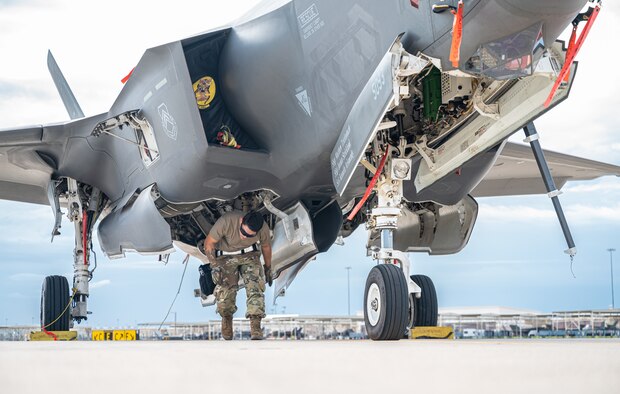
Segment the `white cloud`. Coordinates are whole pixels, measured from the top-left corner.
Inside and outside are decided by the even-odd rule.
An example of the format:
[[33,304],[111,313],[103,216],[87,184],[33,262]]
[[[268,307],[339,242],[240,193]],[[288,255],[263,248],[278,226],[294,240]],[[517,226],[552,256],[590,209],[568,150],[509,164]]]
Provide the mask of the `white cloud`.
[[[158,256],[153,255],[151,256],[142,256],[136,253],[128,252],[126,258],[110,260],[107,259],[102,263],[106,265],[106,270],[142,270],[165,269],[166,267],[164,264],[158,261]],[[172,255],[169,264],[175,264]]]
[[31,281],[42,282],[44,278],[44,276],[39,274],[27,273],[18,273],[9,276],[8,279],[12,281],[20,282],[25,281]]
[[510,205],[494,205],[480,204],[479,211],[479,219],[495,221],[515,221],[530,222],[536,220],[549,220],[555,217],[555,212],[551,209],[539,209],[526,206]]
[[8,293],[8,298],[22,300],[32,298],[21,293],[14,292],[9,294]]
[[620,182],[616,179],[607,179],[598,183],[586,184],[581,184],[573,186],[568,186],[562,189],[566,193],[591,193],[595,192],[599,193],[607,193],[616,191],[620,191]]
[[[620,134],[618,130],[617,114],[620,102],[616,91],[620,83],[620,73],[606,72],[601,68],[601,64],[617,64],[620,59],[618,53],[609,50],[609,37],[620,37],[620,4],[616,2],[607,2],[600,13],[576,59],[579,63],[577,74],[568,99],[536,121],[543,148],[587,158],[620,164]],[[570,28],[563,33],[562,38],[566,40],[570,34]],[[523,138],[523,133],[517,133],[519,141]]]
[[[489,266],[493,267],[502,266],[500,267],[513,266],[521,267],[528,266],[535,266],[541,264],[549,264],[549,259],[503,259],[499,258],[495,259],[482,260],[478,258],[472,259],[447,259],[440,262],[444,266],[452,266],[456,267],[467,266],[468,270],[476,266]],[[417,255],[416,253],[410,253],[410,260],[414,262]]]
[[[51,208],[48,206],[4,201],[0,201],[0,230],[2,234],[2,244],[10,244],[17,248],[33,247],[40,245],[50,244],[51,240],[51,233],[54,222],[54,217]],[[73,226],[64,215],[61,230],[61,235],[54,238],[54,242],[52,247],[63,248],[68,248],[74,243],[73,234]]]
[[110,280],[106,279],[102,280],[101,280],[90,283],[89,286],[90,289],[95,289],[104,287],[110,285],[112,282]]
[[567,210],[566,215],[573,220],[583,222],[603,222],[608,223],[612,222],[616,223],[620,223],[620,203],[616,203],[615,205],[607,206],[596,206],[581,204],[570,205]]
[[[479,213],[479,219],[494,221],[535,223],[537,221],[545,221],[556,220],[558,219],[550,203],[550,208],[546,209],[537,208],[521,205],[500,205],[480,204]],[[568,221],[572,223],[581,223],[620,224],[620,203],[608,206],[594,206],[582,204],[576,204],[564,205],[563,208]]]
[[[0,46],[5,61],[0,63],[0,78],[31,91],[34,87],[39,93],[6,102],[0,96],[0,128],[69,120],[46,68],[46,52],[50,48],[86,115],[107,111],[122,88],[120,80],[135,66],[146,49],[196,34],[216,27],[240,16],[260,0],[233,0],[226,2],[179,0],[165,10],[148,2],[112,0],[104,3],[86,3],[78,5],[69,0],[60,0],[38,4],[21,4],[5,9],[0,14]],[[139,15],[143,23],[125,24],[122,29],[93,29],[93,20],[118,21],[118,10],[123,10],[123,15]],[[195,15],[204,16],[196,20]]]

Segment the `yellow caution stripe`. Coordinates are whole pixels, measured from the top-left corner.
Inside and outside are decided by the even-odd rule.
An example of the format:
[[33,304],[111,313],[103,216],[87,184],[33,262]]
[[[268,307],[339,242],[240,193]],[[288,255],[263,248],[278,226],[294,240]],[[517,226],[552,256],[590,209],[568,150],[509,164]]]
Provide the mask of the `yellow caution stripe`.
[[454,339],[454,333],[452,327],[414,327],[411,331],[411,339]]
[[47,333],[42,331],[30,332],[30,341],[71,341],[77,339],[77,331],[48,331]]
[[92,333],[92,337],[91,337],[93,341],[134,341],[139,339],[138,330],[93,330]]

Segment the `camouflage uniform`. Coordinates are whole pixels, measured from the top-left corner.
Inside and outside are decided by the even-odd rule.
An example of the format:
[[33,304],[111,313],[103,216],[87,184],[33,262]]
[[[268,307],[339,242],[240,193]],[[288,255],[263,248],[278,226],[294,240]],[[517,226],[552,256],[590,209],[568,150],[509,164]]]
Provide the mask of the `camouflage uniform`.
[[[239,286],[239,274],[243,279],[247,295],[247,318],[257,317],[262,319],[265,315],[265,305],[264,301],[265,281],[264,271],[260,259],[261,251],[256,251],[243,254],[225,254],[214,259],[211,264],[213,281],[216,286],[214,292],[217,303],[217,312],[222,316],[232,316],[236,311],[236,297]],[[217,241],[216,249],[226,252],[233,253],[257,244],[264,245],[270,245],[270,237],[268,225],[264,224],[255,237],[241,238],[239,228],[244,212],[234,211],[222,215],[216,222],[208,235]]]
[[247,305],[246,318],[256,317],[265,318],[265,304],[264,300],[265,282],[263,268],[259,257],[261,252],[253,252],[242,255],[223,256],[217,259],[212,265],[212,274],[213,280],[216,286],[214,292],[217,303],[217,312],[222,316],[231,316],[237,311],[236,301],[236,297],[238,289],[239,275],[243,278],[247,295]]

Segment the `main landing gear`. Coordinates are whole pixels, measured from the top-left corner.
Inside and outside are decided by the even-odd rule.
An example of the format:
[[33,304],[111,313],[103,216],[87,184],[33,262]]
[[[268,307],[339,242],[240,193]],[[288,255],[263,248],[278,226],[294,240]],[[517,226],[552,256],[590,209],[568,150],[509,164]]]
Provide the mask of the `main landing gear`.
[[[90,252],[92,248],[91,234],[92,230],[103,205],[103,196],[99,190],[85,185],[78,185],[76,180],[67,178],[65,198],[66,196],[69,220],[73,222],[75,230],[74,271],[73,285],[71,291],[67,279],[63,276],[49,276],[45,278],[42,288],[41,299],[41,328],[45,331],[68,331],[72,326],[73,321],[80,322],[87,319],[87,300],[89,296],[89,285],[94,269],[90,271]],[[57,235],[61,220],[57,218],[57,223],[53,233]],[[58,193],[55,200],[58,201]]]

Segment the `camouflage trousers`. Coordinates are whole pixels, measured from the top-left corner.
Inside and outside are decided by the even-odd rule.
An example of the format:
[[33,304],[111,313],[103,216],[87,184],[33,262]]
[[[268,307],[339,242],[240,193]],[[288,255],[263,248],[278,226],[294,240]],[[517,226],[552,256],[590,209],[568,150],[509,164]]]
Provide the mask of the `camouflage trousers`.
[[243,280],[245,286],[247,297],[247,307],[246,318],[256,317],[265,318],[265,304],[264,300],[265,282],[263,268],[259,258],[261,252],[255,252],[243,255],[224,256],[211,263],[213,281],[216,286],[214,292],[217,303],[217,312],[222,316],[232,316],[237,310],[236,301],[236,297],[239,286],[239,275]]

